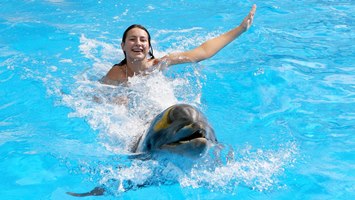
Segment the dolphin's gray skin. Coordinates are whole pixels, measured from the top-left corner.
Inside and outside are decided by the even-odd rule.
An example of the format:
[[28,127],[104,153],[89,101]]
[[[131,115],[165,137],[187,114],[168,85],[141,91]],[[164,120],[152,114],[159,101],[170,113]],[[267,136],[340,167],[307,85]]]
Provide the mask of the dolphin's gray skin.
[[[167,151],[190,157],[198,157],[208,150],[209,146],[218,143],[212,128],[202,113],[192,106],[185,104],[177,104],[168,108],[154,118],[147,132],[140,137],[138,141],[132,149],[133,153],[142,154],[147,153],[151,153],[159,151]],[[105,191],[103,188],[97,187],[93,190],[86,193],[74,193],[68,192],[67,194],[78,197],[103,195]]]
[[210,145],[218,143],[212,128],[202,113],[192,106],[185,104],[177,104],[168,108],[154,118],[146,134],[142,135],[133,150],[133,152],[138,153],[153,152],[159,150],[167,150],[171,152],[194,157],[199,155],[207,150]]

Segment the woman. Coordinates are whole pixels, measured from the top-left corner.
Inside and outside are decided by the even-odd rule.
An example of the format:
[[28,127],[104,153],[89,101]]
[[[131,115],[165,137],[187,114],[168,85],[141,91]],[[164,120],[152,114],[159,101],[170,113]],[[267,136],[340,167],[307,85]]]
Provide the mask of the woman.
[[[123,36],[121,46],[125,56],[125,59],[118,64],[114,65],[102,79],[101,81],[106,84],[118,84],[127,82],[128,78],[145,72],[149,70],[154,66],[162,62],[167,66],[184,63],[201,61],[211,57],[224,47],[235,39],[247,30],[248,30],[252,23],[256,9],[256,5],[253,5],[249,13],[239,26],[215,38],[210,39],[196,48],[189,51],[169,54],[159,59],[154,57],[150,41],[150,34],[142,25],[133,25],[127,28]],[[147,55],[151,56],[148,59]]]

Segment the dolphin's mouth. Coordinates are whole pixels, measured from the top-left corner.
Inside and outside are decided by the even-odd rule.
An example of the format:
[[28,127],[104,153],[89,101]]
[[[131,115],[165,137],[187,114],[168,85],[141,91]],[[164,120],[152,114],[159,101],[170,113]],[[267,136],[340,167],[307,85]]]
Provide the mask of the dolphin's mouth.
[[211,143],[211,141],[206,138],[204,130],[197,130],[188,136],[182,137],[172,142],[165,144],[160,147],[161,150],[166,150],[170,152],[177,153],[177,154],[187,156],[192,158],[197,157],[203,154],[207,150]]
[[204,141],[208,141],[207,140],[204,135],[202,131],[201,130],[197,130],[192,134],[188,136],[179,139],[179,140],[169,143],[163,145],[162,147],[167,146],[167,147],[171,147],[180,145],[185,144],[192,142]]

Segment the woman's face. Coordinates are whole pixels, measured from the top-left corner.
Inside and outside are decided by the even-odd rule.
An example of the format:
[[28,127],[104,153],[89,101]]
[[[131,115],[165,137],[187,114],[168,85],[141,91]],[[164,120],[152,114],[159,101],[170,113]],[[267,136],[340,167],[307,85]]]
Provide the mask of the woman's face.
[[127,36],[125,40],[121,45],[122,48],[126,55],[127,60],[136,61],[141,61],[145,59],[149,51],[150,46],[149,48],[148,34],[143,30],[139,28],[133,28],[127,32]]

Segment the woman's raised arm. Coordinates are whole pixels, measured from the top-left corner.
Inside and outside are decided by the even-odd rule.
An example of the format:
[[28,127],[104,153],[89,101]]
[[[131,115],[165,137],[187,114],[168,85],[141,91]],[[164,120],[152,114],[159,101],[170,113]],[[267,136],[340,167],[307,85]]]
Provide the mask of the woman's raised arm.
[[198,62],[206,59],[211,57],[247,30],[248,30],[252,23],[256,9],[256,5],[253,5],[248,15],[244,19],[239,26],[215,38],[213,38],[205,42],[196,48],[192,50],[184,52],[174,53],[168,55],[162,58],[168,65],[180,64],[190,62]]

